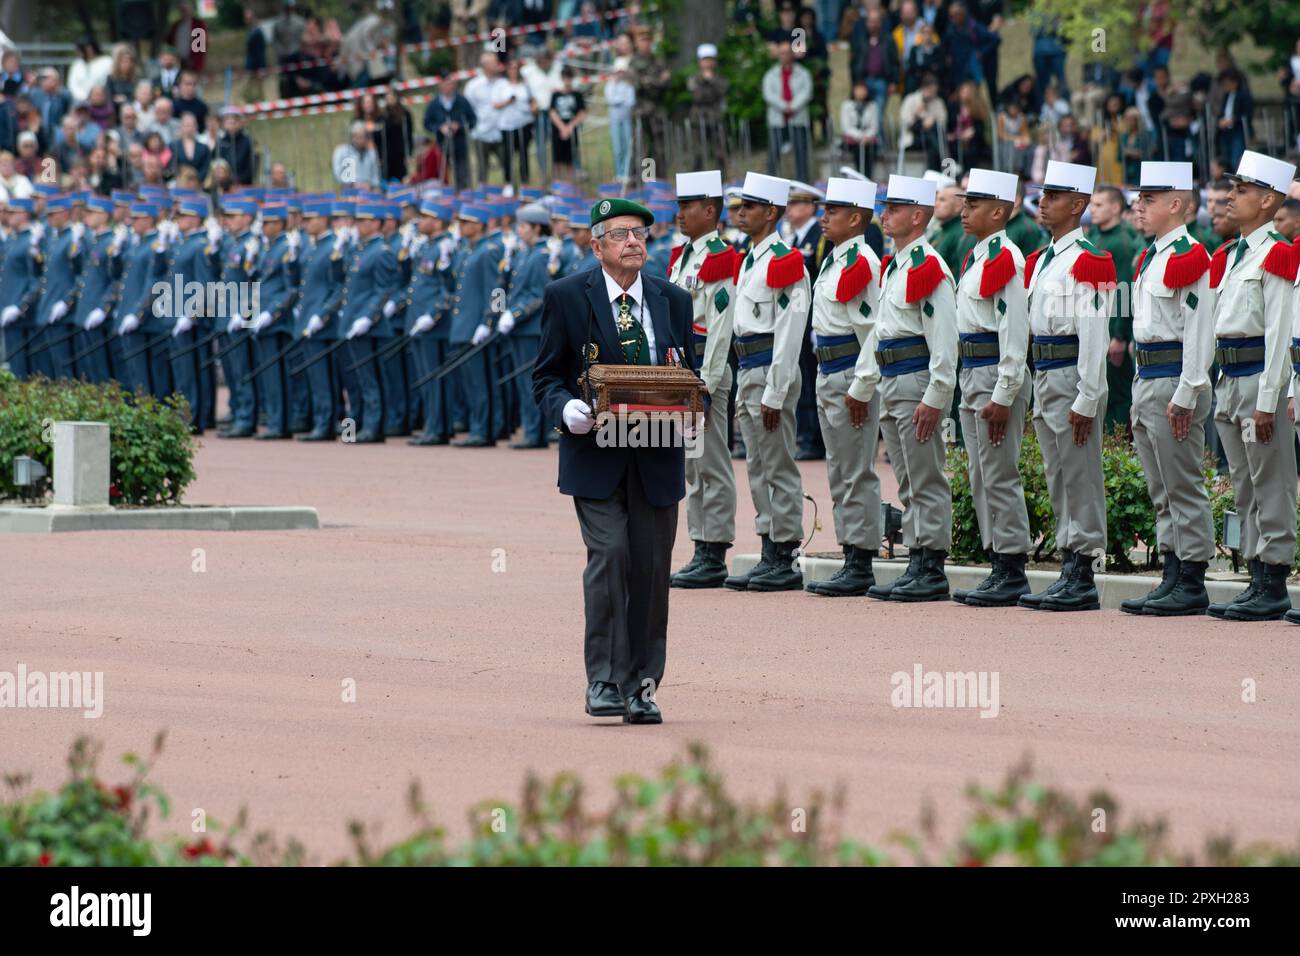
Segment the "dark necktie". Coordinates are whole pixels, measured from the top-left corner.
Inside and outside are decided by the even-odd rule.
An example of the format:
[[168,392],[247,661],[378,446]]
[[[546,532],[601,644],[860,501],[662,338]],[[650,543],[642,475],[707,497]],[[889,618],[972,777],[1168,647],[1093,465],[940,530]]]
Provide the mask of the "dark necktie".
[[1150,265],[1156,255],[1156,244],[1153,242],[1147,250],[1142,262],[1141,268],[1139,270],[1139,275],[1142,275]]
[[616,317],[616,322],[620,342],[626,363],[636,365],[651,365],[648,342],[643,326],[632,313],[632,298],[624,292],[616,301],[618,305]]

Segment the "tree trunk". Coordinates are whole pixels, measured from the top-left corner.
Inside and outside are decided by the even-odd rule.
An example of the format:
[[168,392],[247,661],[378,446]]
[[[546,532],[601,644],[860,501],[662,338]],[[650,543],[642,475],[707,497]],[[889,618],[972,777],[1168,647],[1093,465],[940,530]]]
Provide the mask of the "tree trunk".
[[669,17],[676,27],[677,37],[677,51],[668,66],[674,70],[694,64],[696,60],[696,50],[699,44],[706,43],[718,44],[725,35],[727,18],[725,0],[675,0],[679,8],[677,15]]

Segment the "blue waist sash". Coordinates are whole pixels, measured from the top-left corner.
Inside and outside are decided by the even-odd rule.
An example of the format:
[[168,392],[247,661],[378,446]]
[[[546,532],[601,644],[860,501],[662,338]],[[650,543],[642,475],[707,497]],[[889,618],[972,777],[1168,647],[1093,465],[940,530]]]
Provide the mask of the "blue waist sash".
[[928,345],[924,336],[910,336],[906,337],[880,339],[875,354],[882,376],[892,377],[927,369],[929,364],[929,356]]
[[1264,368],[1264,336],[1252,336],[1248,337],[1217,337],[1216,342],[1216,359],[1222,372],[1230,377],[1242,377],[1261,373]]
[[1076,366],[1078,361],[1078,347],[1079,339],[1077,335],[1034,335],[1032,339],[1031,350],[1036,371],[1047,371],[1062,368]]
[[[1177,377],[1181,375],[1182,367],[1182,343],[1175,341],[1156,341],[1147,343],[1136,342],[1136,355],[1138,378],[1143,379]],[[1159,353],[1178,352],[1175,359],[1160,361]]]
[[738,360],[738,367],[742,369],[769,366],[772,361],[772,348],[773,336],[769,333],[758,333],[754,334],[737,336],[736,349]]
[[816,334],[815,339],[816,343],[815,350],[819,362],[818,366],[821,374],[827,375],[847,369],[855,367],[861,349],[856,334],[836,335],[826,335]]
[[979,332],[977,333],[959,333],[959,347],[960,363],[963,368],[977,368],[995,365],[1000,361],[998,332]]

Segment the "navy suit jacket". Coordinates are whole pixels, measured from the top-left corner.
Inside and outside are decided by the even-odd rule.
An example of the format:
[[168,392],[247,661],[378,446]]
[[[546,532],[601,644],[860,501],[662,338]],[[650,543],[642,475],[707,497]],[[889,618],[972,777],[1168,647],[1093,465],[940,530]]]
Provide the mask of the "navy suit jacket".
[[[637,448],[601,447],[597,442],[598,427],[583,435],[572,435],[563,423],[562,410],[570,399],[585,397],[577,381],[584,368],[585,345],[590,341],[598,345],[598,363],[621,365],[624,361],[611,306],[607,298],[603,267],[553,280],[545,289],[542,304],[540,349],[533,376],[534,396],[546,419],[560,422],[558,487],[563,494],[599,499],[612,497],[634,457],[647,501],[658,508],[680,501],[685,495],[684,448]],[[693,306],[688,292],[642,269],[643,311],[648,308],[656,345],[655,364],[664,364],[667,348],[678,348],[687,367],[696,370],[691,334]]]

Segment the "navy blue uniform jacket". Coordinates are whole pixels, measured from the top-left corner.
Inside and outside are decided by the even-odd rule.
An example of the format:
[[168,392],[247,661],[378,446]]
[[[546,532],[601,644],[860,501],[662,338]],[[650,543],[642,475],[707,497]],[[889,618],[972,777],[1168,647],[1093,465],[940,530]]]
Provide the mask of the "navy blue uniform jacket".
[[[577,381],[584,368],[584,348],[589,340],[598,346],[598,364],[624,363],[611,306],[606,297],[604,270],[600,267],[552,281],[545,289],[542,306],[540,349],[533,376],[534,396],[546,420],[560,422],[558,487],[563,494],[600,499],[612,496],[626,472],[630,458],[634,455],[647,501],[658,508],[680,501],[685,495],[684,448],[637,448],[603,447],[597,444],[598,425],[585,435],[573,435],[563,423],[562,410],[570,399],[585,397]],[[690,293],[642,269],[643,311],[648,308],[655,337],[655,364],[664,364],[668,348],[678,349],[684,365],[696,369],[691,333],[693,309]]]

